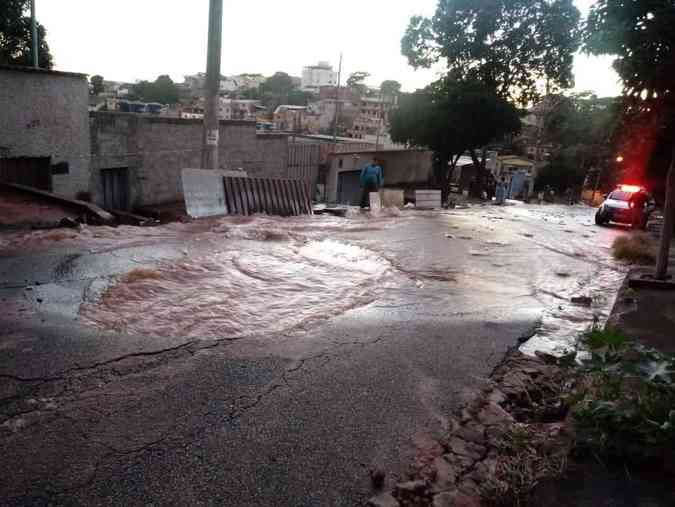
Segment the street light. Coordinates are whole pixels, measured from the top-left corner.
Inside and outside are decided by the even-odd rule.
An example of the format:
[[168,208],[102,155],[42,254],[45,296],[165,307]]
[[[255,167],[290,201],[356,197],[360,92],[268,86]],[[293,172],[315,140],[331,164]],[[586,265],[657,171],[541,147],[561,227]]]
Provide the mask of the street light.
[[624,158],[622,155],[620,155],[616,157],[616,162],[619,163],[623,162]]

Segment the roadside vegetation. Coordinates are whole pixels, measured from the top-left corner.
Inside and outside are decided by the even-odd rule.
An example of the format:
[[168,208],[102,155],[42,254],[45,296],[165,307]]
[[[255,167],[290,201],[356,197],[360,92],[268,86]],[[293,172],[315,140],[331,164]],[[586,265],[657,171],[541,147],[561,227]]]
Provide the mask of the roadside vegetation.
[[660,464],[665,467],[672,467],[675,463],[675,357],[637,344],[620,333],[612,330],[594,330],[587,335],[585,342],[590,350],[590,358],[582,363],[582,384],[575,395],[571,406],[577,435],[577,451],[581,453],[587,452],[603,460],[622,460],[625,464],[636,466]]
[[657,249],[654,239],[649,234],[640,232],[635,232],[631,234],[617,237],[614,241],[612,247],[612,253],[615,259],[629,262],[634,264],[651,265],[655,264]]

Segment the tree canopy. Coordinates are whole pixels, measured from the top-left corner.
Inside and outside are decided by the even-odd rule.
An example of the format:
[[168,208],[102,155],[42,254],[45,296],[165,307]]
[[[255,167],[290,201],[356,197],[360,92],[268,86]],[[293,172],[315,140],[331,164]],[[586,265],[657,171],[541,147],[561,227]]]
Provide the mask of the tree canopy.
[[572,62],[574,54],[579,46],[579,12],[571,0],[439,0],[435,15],[430,18],[416,16],[411,19],[401,42],[402,52],[414,68],[428,67],[444,59],[449,71],[464,78],[478,80],[495,90],[500,97],[508,98],[525,105],[537,99],[540,93],[539,86],[545,84],[547,93],[573,86]]
[[157,102],[163,104],[174,104],[178,102],[179,94],[178,89],[172,80],[168,75],[161,75],[153,82],[145,81],[141,81],[133,85],[132,94],[141,100],[148,102]]
[[397,81],[393,80],[386,80],[381,83],[380,87],[380,91],[383,96],[389,97],[393,97],[400,94],[401,90],[401,83]]
[[285,97],[294,87],[292,78],[286,72],[276,72],[274,75],[265,80],[261,86],[263,93],[269,93],[279,97]]
[[[30,17],[26,15],[29,8],[29,0],[1,0],[0,5],[0,64],[32,66],[33,62],[31,27]],[[53,61],[46,39],[46,30],[43,25],[37,23],[38,39],[38,63],[41,68],[52,69]]]
[[662,193],[669,162],[674,155],[669,155],[666,146],[675,147],[672,140],[675,133],[675,60],[675,4],[670,0],[659,0],[624,2],[613,0],[599,0],[590,10],[584,33],[584,52],[597,55],[611,55],[615,57],[614,66],[624,85],[623,102],[623,114],[621,120],[621,137],[618,141],[618,147],[624,157],[623,170],[632,177],[648,181],[657,193]]
[[370,73],[362,71],[358,71],[351,73],[346,82],[348,88],[352,89],[352,90],[361,95],[363,95],[367,92],[367,87],[364,82],[370,75]]
[[392,116],[390,133],[393,141],[417,147],[423,147],[435,151],[439,158],[435,176],[445,195],[449,176],[460,155],[468,151],[480,171],[484,169],[484,160],[479,160],[478,150],[492,142],[520,130],[520,121],[517,109],[510,103],[496,94],[491,88],[476,80],[463,80],[448,76],[414,93],[402,96],[399,107]]
[[98,75],[94,75],[90,77],[90,82],[92,86],[94,95],[98,95],[104,90],[104,86],[103,83],[104,79],[102,76]]

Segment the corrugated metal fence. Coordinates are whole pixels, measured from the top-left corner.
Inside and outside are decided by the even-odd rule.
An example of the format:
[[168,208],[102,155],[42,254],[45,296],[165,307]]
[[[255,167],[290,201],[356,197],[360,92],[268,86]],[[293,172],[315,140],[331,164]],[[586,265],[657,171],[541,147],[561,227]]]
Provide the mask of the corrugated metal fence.
[[247,177],[227,177],[223,177],[225,204],[229,214],[249,215],[256,213],[266,213],[272,215],[291,216],[295,215],[312,214],[312,207],[307,185],[305,180],[297,180]]
[[288,176],[293,179],[299,179],[307,181],[310,185],[314,189],[317,182],[319,165],[321,161],[321,151],[320,144],[316,143],[289,142],[288,155]]

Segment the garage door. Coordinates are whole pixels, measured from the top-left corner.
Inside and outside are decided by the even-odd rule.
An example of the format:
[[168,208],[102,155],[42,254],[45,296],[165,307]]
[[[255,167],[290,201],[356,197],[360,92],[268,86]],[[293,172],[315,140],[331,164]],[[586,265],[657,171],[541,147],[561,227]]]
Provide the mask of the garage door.
[[27,186],[47,191],[51,191],[51,176],[50,157],[17,157],[15,158],[0,158],[0,182],[21,184]]

